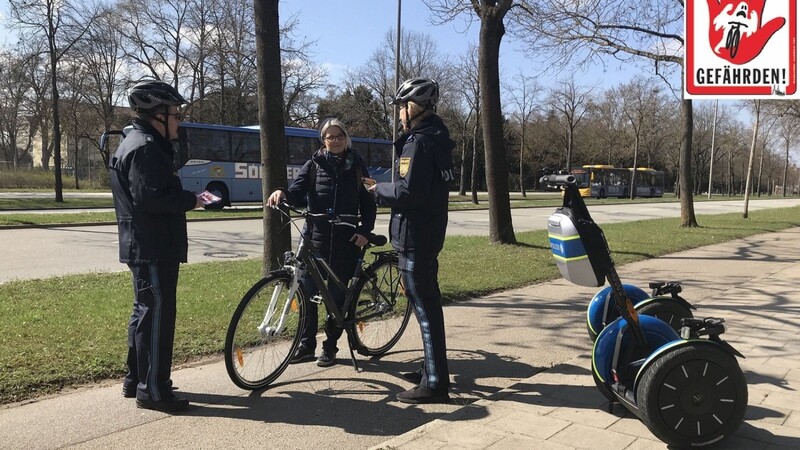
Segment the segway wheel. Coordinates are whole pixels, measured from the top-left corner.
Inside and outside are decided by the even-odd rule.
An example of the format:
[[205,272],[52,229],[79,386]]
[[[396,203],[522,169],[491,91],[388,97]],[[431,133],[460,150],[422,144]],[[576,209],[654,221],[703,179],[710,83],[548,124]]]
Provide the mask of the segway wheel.
[[712,445],[731,435],[742,422],[748,400],[746,381],[734,356],[713,344],[698,343],[677,347],[661,356],[646,369],[638,385],[636,399],[642,420],[654,435],[669,445],[681,448]]
[[670,325],[674,329],[679,332],[681,327],[681,319],[694,317],[691,310],[684,305],[669,298],[663,298],[648,303],[636,308],[637,312],[640,314],[656,317]]

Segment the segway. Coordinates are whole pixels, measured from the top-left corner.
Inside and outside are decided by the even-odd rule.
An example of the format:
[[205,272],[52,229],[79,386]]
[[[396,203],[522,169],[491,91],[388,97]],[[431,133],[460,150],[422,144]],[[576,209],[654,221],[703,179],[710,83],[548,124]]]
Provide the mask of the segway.
[[[671,281],[669,282],[649,282],[651,294],[648,294],[637,286],[623,283],[623,288],[636,309],[637,313],[656,317],[668,323],[678,332],[681,327],[681,320],[685,318],[693,318],[692,310],[697,309],[678,294],[683,290],[680,282]],[[612,288],[608,285],[593,296],[587,309],[587,331],[593,342],[599,333],[606,326],[619,316],[612,294]]]
[[724,319],[712,318],[701,319],[684,318],[680,333],[659,318],[639,314],[620,280],[602,230],[592,219],[571,175],[549,175],[542,178],[542,182],[563,186],[565,193],[563,203],[548,220],[548,232],[552,252],[562,275],[571,282],[585,286],[601,286],[608,281],[613,299],[620,316],[609,323],[599,333],[593,347],[591,367],[594,380],[602,394],[610,400],[609,410],[619,403],[641,419],[654,435],[669,445],[677,447],[700,447],[714,444],[731,435],[742,422],[748,399],[747,385],[736,357],[744,357],[719,336],[725,331]]

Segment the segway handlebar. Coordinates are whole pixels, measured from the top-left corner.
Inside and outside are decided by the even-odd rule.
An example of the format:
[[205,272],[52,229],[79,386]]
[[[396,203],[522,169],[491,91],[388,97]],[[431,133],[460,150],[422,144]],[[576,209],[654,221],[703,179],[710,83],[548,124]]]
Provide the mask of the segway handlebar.
[[545,183],[562,186],[569,184],[575,184],[576,180],[575,176],[571,175],[560,175],[553,174],[549,175],[546,175],[540,178],[540,183]]

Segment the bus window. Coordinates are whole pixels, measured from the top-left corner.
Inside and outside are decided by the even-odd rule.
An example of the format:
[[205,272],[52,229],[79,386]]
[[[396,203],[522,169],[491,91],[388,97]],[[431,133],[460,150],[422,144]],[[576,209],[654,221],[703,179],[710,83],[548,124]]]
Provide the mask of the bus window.
[[188,157],[191,159],[197,159],[217,161],[232,161],[230,141],[230,133],[222,133],[212,130],[193,128],[185,128],[186,132],[186,143],[188,151]]
[[311,157],[319,147],[317,146],[318,140],[316,139],[310,139],[305,137],[287,136],[288,158],[288,164],[302,165],[311,158]]
[[261,161],[260,142],[260,138],[259,133],[232,133],[231,137],[234,159],[236,161],[256,163]]

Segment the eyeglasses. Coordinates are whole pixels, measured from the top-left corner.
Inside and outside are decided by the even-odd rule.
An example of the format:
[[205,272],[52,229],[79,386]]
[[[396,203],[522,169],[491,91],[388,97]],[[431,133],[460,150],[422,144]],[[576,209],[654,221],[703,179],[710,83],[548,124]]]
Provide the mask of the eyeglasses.
[[324,140],[328,142],[342,141],[346,139],[346,135],[340,134],[338,135],[332,136],[328,136],[324,137]]

